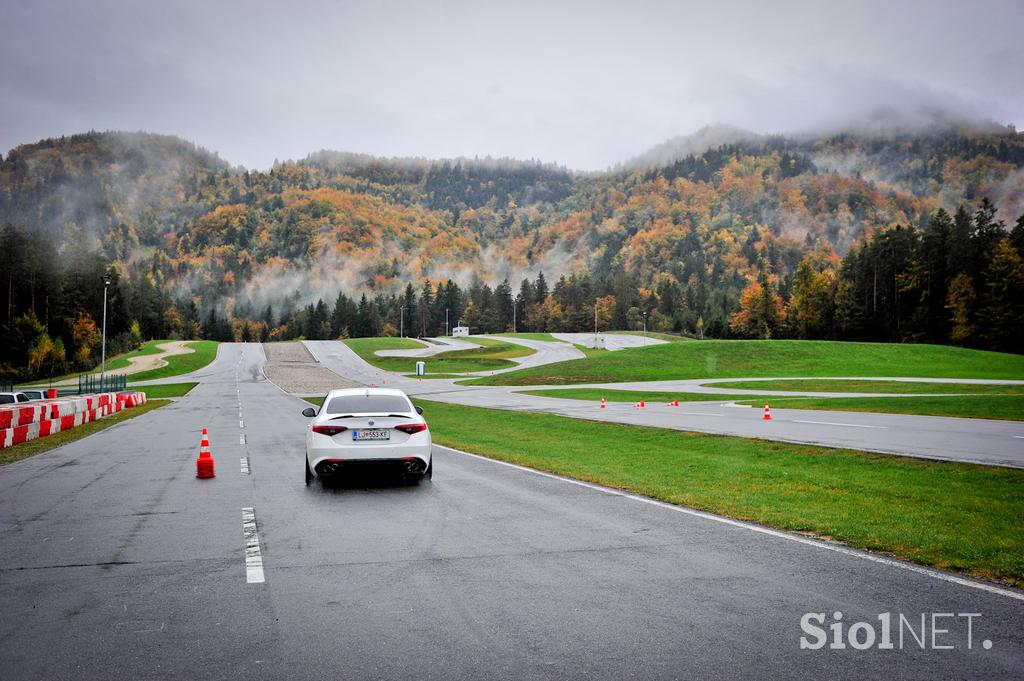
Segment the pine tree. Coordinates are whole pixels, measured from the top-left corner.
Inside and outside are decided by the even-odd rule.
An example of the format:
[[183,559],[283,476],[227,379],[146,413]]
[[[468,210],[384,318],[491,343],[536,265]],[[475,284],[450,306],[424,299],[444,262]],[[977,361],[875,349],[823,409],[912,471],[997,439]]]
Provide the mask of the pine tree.
[[985,272],[987,287],[979,314],[981,322],[981,335],[991,349],[1020,353],[1024,348],[1024,260],[1010,244],[1008,239],[1003,238],[994,249],[993,256]]

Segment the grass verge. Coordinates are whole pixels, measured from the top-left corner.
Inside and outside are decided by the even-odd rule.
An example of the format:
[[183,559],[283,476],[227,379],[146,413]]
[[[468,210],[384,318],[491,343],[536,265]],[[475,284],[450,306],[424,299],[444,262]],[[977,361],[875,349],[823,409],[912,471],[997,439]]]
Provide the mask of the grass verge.
[[507,333],[489,334],[489,335],[502,337],[515,338],[519,338],[527,340],[531,340],[547,342],[561,342],[549,333],[541,332],[527,332],[511,333]]
[[716,388],[754,390],[824,392],[867,392],[874,393],[907,394],[915,393],[922,394],[1024,394],[1024,385],[1011,385],[951,383],[822,379],[804,380],[744,381],[711,384]]
[[[687,336],[660,332],[647,331],[646,334],[647,337],[661,340],[669,342],[680,342],[696,340]],[[609,334],[617,334],[643,336],[645,332],[641,331],[610,331]]]
[[[725,402],[739,400],[757,400],[762,398],[755,395],[736,395],[703,393],[663,392],[620,390],[607,390],[596,388],[562,388],[554,389],[522,391],[523,394],[554,398],[558,398],[593,401],[598,402],[603,398],[612,402],[636,402],[644,400],[653,404],[675,400],[691,402],[700,401]],[[775,399],[769,397],[764,399],[770,400]]]
[[205,367],[215,358],[219,344],[216,340],[189,341],[189,345],[195,352],[165,357],[167,365],[162,367],[131,375],[130,380],[134,382],[163,378],[185,374]]
[[124,410],[102,419],[95,421],[58,433],[0,450],[0,466],[43,453],[82,438],[158,408],[170,403],[170,400],[148,400],[144,405]]
[[923,564],[1024,587],[1024,533],[1020,533],[1020,518],[1024,516],[1024,470],[938,462],[733,437],[678,432],[661,429],[583,421],[542,414],[501,411],[414,400],[423,407],[435,442],[483,455],[739,519],[844,542],[855,547],[886,553]]
[[184,383],[167,384],[148,386],[144,386],[130,389],[146,393],[148,399],[160,399],[177,397],[181,397],[185,395],[199,383],[196,382],[182,382]]
[[758,340],[709,341],[669,343],[642,348],[625,349],[582,360],[575,360],[530,368],[475,380],[474,384],[509,385],[563,384],[707,378],[870,376],[901,376],[914,377],[1024,379],[1024,355],[1018,355],[934,345],[837,342],[833,341]]
[[642,399],[653,404],[675,400],[690,402],[702,401],[717,402],[734,401],[741,404],[759,407],[767,403],[780,408],[793,409],[850,411],[1008,420],[1024,420],[1024,395],[982,395],[935,397],[882,397],[848,398],[790,397],[754,395],[605,390],[594,388],[563,388],[558,389],[522,391],[527,394],[545,397],[584,400],[599,402],[602,397],[611,402],[636,402]]
[[[1024,395],[973,395],[969,396],[949,396],[853,398],[769,398],[770,403],[781,408],[888,413],[1024,421]],[[764,405],[764,399],[749,401],[740,401],[737,403],[758,406]]]

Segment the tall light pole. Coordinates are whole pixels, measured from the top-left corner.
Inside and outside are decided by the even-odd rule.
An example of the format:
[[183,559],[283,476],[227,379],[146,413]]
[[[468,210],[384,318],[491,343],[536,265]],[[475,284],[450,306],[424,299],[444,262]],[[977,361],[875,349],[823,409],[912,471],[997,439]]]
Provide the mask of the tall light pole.
[[107,289],[112,282],[109,272],[104,275],[103,280],[104,285],[103,294],[102,336],[101,351],[101,390],[103,390],[103,385],[105,382],[105,349],[106,331]]
[[646,346],[646,323],[647,311],[642,311],[643,323],[643,345]]
[[516,332],[516,311],[517,307],[515,298],[514,300],[513,298],[513,334],[517,333]]
[[445,335],[446,337],[450,335],[449,330],[449,308],[446,308],[445,313],[446,311],[445,330]]
[[404,316],[405,306],[402,306],[401,309],[400,332],[400,338],[404,338]]

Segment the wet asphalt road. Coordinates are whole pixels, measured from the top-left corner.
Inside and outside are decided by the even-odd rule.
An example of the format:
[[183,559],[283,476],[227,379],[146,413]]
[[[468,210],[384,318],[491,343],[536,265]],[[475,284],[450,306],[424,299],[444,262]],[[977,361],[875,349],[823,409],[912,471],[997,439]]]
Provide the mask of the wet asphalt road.
[[[1019,678],[1024,666],[1024,602],[1017,591],[993,592],[807,543],[538,474],[437,447],[434,481],[407,488],[386,479],[361,479],[341,488],[302,485],[303,404],[262,378],[259,345],[226,345],[198,388],[180,401],[64,447],[0,469],[0,678],[19,679],[368,679],[969,678]],[[837,612],[845,623],[874,622],[881,612],[903,613],[919,630],[922,613],[928,620],[925,651],[905,632],[903,650],[800,650],[800,618],[806,612]],[[247,583],[242,508],[254,509],[265,582]],[[208,426],[218,474],[214,480],[195,480],[194,461],[203,425]],[[972,649],[967,649],[965,618],[939,618],[937,644],[955,644],[954,650],[931,650],[931,613],[972,613]]]

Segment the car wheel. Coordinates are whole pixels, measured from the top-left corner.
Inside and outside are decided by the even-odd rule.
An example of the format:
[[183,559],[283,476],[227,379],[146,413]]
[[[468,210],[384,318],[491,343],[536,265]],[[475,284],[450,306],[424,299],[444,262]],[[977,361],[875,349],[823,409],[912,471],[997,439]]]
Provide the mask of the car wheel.
[[424,477],[429,480],[432,480],[432,456],[429,464],[424,474]]
[[308,458],[305,458],[305,485],[308,486],[310,485],[314,478],[314,476],[309,467]]

